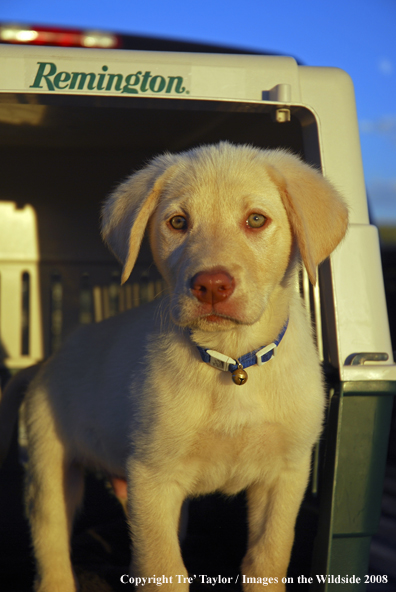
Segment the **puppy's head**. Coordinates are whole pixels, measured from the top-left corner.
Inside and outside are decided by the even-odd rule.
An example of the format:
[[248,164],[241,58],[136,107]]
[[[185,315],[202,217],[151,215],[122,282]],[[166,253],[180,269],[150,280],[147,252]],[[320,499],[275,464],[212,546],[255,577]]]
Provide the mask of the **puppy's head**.
[[180,325],[198,326],[207,330],[226,329],[237,324],[252,324],[260,318],[274,290],[282,286],[295,262],[295,253],[298,249],[311,280],[315,284],[317,265],[327,257],[342,239],[347,227],[347,210],[340,195],[319,173],[294,156],[284,151],[265,151],[249,147],[223,143],[213,146],[206,146],[176,155],[166,154],[156,158],[145,168],[127,179],[104,205],[102,231],[104,238],[123,264],[122,283],[127,280],[133,268],[146,227],[149,229],[150,242],[155,262],[170,287],[172,318]]

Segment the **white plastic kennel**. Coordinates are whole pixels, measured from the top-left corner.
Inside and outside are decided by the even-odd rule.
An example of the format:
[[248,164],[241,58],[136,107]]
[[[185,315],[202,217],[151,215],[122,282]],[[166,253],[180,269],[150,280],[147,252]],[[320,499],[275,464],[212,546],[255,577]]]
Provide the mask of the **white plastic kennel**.
[[[327,296],[321,304],[328,326],[324,350],[334,366],[339,367],[342,380],[358,380],[395,378],[382,281],[377,232],[369,223],[352,82],[346,73],[338,69],[297,66],[293,58],[37,48],[3,46],[0,50],[0,113],[2,157],[0,235],[1,255],[1,341],[5,363],[10,367],[22,367],[48,354],[58,338],[60,323],[66,332],[79,320],[91,320],[86,291],[96,285],[111,287],[112,259],[99,241],[98,214],[101,201],[117,182],[152,156],[164,150],[176,151],[222,139],[264,147],[287,146],[321,169],[349,201],[351,226],[346,239],[321,271],[321,287]],[[355,353],[386,353],[389,361],[367,365],[347,363]],[[95,306],[97,319],[104,314]],[[64,302],[60,318],[60,298]]]
[[[0,203],[0,362],[13,371],[48,356],[76,324],[95,321],[152,298],[163,289],[162,281],[151,262],[149,251],[145,246],[129,283],[119,288],[119,267],[101,242],[99,234],[99,210],[104,198],[118,182],[159,152],[184,150],[193,146],[225,140],[267,148],[286,147],[323,171],[348,201],[351,225],[345,239],[319,271],[319,285],[312,290],[304,276],[300,284],[315,325],[318,347],[325,365],[337,379],[332,385],[324,478],[320,500],[320,520],[313,568],[317,573],[364,572],[371,537],[378,519],[381,482],[369,499],[360,492],[372,479],[373,457],[383,476],[390,408],[396,377],[386,309],[377,230],[369,222],[353,88],[349,75],[338,69],[298,66],[293,58],[282,57],[66,49],[1,46],[0,51],[0,144],[1,156]],[[370,460],[352,459],[347,434],[354,433],[353,449],[366,440]],[[358,484],[345,468],[359,461]],[[355,510],[344,511],[345,496],[353,498]],[[328,582],[321,589],[332,589]]]

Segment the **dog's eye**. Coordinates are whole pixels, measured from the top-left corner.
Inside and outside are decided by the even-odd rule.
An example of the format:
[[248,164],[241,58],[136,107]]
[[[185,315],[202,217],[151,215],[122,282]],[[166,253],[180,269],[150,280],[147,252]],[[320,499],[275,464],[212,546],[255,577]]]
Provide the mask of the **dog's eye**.
[[184,216],[178,215],[173,217],[169,220],[169,224],[176,230],[186,230],[187,228],[187,220]]
[[256,213],[251,213],[246,221],[246,224],[252,228],[258,228],[263,227],[267,219],[264,215]]

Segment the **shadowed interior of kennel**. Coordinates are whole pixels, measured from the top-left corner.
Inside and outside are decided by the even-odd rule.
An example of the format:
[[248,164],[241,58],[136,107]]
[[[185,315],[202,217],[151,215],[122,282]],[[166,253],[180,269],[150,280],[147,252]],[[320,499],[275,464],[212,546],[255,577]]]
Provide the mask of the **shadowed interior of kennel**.
[[[12,305],[17,309],[20,322],[15,325],[18,347],[16,367],[33,361],[32,343],[36,329],[32,326],[40,319],[41,356],[46,356],[56,349],[69,331],[82,322],[91,322],[151,299],[164,288],[145,243],[133,274],[124,288],[119,287],[120,267],[101,242],[99,234],[99,217],[101,204],[110,191],[123,179],[153,156],[164,151],[179,151],[201,144],[227,140],[237,143],[246,143],[265,148],[288,148],[316,166],[320,166],[317,128],[312,114],[305,108],[291,107],[291,121],[280,123],[276,121],[276,107],[269,105],[212,101],[203,102],[163,99],[126,98],[36,95],[3,95],[0,107],[0,158],[6,173],[2,178],[0,199],[21,211],[28,205],[34,209],[38,237],[37,260],[28,265],[25,261],[0,260],[0,308],[4,314],[6,275],[13,265],[19,282]],[[210,574],[211,565],[220,573],[235,572],[243,554],[244,538],[243,496],[225,505],[217,498],[192,505],[189,532],[185,547],[188,569]],[[318,515],[318,468],[322,451],[317,450],[314,462],[313,480],[300,514],[291,567],[291,576],[309,572]],[[320,303],[320,291],[308,288],[307,277],[302,277],[301,288],[318,332],[318,347],[326,363],[336,359],[332,303],[327,301],[325,312]],[[8,359],[7,344],[0,326],[0,336],[5,365]],[[326,265],[321,274],[321,289],[331,280]]]

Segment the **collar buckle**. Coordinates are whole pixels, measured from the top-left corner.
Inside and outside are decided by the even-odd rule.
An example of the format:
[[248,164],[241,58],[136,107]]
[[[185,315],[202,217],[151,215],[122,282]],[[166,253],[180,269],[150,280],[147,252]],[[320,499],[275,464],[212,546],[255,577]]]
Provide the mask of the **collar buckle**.
[[229,371],[229,366],[237,364],[236,360],[214,350],[205,350],[209,357],[208,363],[215,368],[224,371]]
[[[264,347],[257,352],[256,353],[256,362],[259,367],[276,355],[277,347],[276,343],[272,343],[267,346]],[[264,355],[272,351],[273,351],[272,356],[267,360],[263,360]]]

